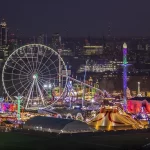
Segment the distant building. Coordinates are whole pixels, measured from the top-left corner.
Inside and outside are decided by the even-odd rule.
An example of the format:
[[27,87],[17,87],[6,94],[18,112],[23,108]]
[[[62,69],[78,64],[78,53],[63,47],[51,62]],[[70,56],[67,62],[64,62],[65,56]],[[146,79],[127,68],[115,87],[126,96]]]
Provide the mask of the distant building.
[[137,46],[137,50],[145,50],[145,49],[142,44],[138,44]]
[[150,44],[146,44],[146,51],[150,51]]
[[3,19],[1,23],[0,24],[0,51],[1,55],[0,53],[0,58],[2,61],[7,59],[8,55],[9,57],[8,46],[8,31],[7,24],[4,19]]
[[60,37],[59,33],[54,33],[52,36],[52,48],[56,50],[61,48],[61,35]]
[[73,54],[72,50],[68,49],[63,49],[61,53],[61,56],[73,56]]
[[37,41],[38,44],[45,44],[45,35],[44,34],[40,34],[42,35],[38,36]]
[[85,46],[83,47],[84,51],[84,55],[99,55],[103,54],[103,46]]
[[4,19],[3,19],[1,23],[0,24],[0,46],[6,46],[8,41],[8,33],[7,24]]
[[[89,65],[88,63],[86,67],[88,73],[89,72],[95,72],[100,73],[109,71],[113,72],[120,68],[120,67],[122,63],[123,62],[115,61],[111,61],[103,63],[99,63],[92,61],[90,63],[89,61]],[[83,63],[79,68],[77,72],[79,73],[84,72],[85,66]]]

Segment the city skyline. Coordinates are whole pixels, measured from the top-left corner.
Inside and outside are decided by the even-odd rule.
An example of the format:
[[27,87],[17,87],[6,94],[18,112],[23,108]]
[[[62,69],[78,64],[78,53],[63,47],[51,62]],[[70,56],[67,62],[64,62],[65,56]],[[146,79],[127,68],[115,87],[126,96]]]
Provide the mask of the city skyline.
[[8,24],[9,29],[14,31],[17,29],[25,36],[36,36],[41,33],[49,34],[50,37],[53,33],[58,32],[63,36],[75,37],[80,36],[89,36],[99,37],[103,35],[108,36],[106,35],[117,36],[146,36],[150,35],[149,26],[150,26],[150,22],[148,18],[150,2],[147,0],[143,2],[135,2],[127,0],[125,1],[121,1],[117,0],[113,1],[108,0],[102,1],[104,0],[95,0],[94,2],[90,0],[82,1],[77,0],[73,1],[66,0],[62,1],[58,0],[54,1],[50,0],[36,0],[20,2],[19,0],[9,1],[1,1],[0,12],[0,17],[1,21],[4,18]]

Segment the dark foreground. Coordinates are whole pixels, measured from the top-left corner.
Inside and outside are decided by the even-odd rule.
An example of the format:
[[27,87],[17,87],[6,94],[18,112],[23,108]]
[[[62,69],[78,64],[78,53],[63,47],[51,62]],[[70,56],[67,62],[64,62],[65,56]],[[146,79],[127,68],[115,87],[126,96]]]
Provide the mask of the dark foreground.
[[66,136],[60,135],[54,135],[50,134],[45,136],[43,135],[31,133],[23,133],[11,132],[3,133],[5,132],[0,132],[0,150],[48,150],[52,149],[69,150],[80,149],[84,149],[88,150],[88,149],[109,150],[140,150],[143,145],[150,143],[150,133],[129,133],[105,135],[105,134],[102,135],[101,133],[97,134],[89,135],[83,136],[85,135],[64,135]]

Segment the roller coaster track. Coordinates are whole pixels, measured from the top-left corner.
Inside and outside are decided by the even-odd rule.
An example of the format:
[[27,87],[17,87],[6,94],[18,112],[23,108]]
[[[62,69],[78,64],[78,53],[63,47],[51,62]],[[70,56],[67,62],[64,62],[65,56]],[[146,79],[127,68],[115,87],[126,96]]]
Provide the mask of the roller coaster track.
[[[94,89],[99,92],[103,95],[104,95],[104,92],[102,90],[92,86],[83,82],[73,78],[69,76],[63,75],[62,74],[59,76],[66,77],[66,79],[69,79],[78,83],[84,86],[88,87],[92,89]],[[44,109],[49,108],[47,107],[51,107],[60,99],[57,100],[52,104],[48,106],[44,107]],[[68,96],[66,94],[63,96]],[[67,89],[66,88],[66,90],[67,90]]]
[[69,76],[62,75],[62,76],[70,79],[78,83],[80,83],[80,84],[88,87],[96,90],[97,91],[101,92],[103,94],[105,93],[101,90],[97,88],[85,83],[73,78]]

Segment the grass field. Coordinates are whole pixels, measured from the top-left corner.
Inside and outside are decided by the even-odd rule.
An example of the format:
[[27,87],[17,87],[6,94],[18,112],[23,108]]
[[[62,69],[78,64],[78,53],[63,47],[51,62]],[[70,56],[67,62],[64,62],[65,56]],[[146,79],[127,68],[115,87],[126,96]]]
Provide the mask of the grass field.
[[112,150],[132,150],[134,147],[134,150],[138,150],[143,145],[150,143],[150,134],[148,133],[131,134],[115,135],[105,135],[85,136],[57,136],[52,135],[48,136],[44,136],[36,135],[25,133],[6,133],[0,132],[0,150],[10,149],[11,150],[42,150],[59,149],[63,150],[70,149],[68,150],[79,149],[84,149],[89,150],[87,149]]

